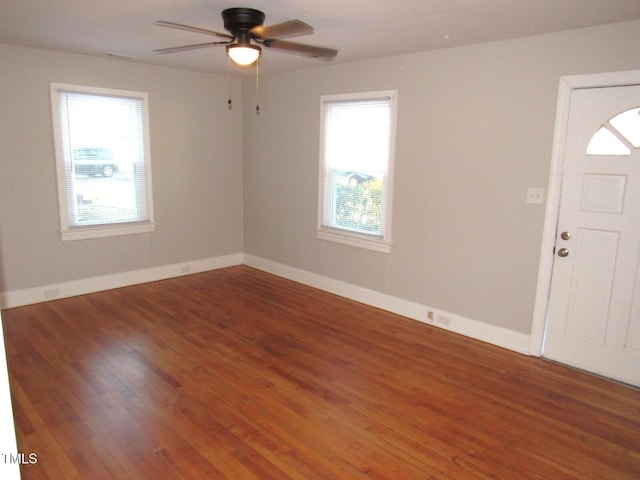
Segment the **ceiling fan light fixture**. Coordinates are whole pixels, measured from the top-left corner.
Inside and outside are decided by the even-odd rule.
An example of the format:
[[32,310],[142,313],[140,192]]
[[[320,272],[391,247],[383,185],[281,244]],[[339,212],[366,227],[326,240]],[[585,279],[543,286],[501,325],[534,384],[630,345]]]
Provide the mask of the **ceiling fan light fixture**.
[[262,51],[261,47],[254,45],[243,43],[239,43],[235,44],[226,45],[227,55],[239,66],[248,66],[254,63],[260,56]]

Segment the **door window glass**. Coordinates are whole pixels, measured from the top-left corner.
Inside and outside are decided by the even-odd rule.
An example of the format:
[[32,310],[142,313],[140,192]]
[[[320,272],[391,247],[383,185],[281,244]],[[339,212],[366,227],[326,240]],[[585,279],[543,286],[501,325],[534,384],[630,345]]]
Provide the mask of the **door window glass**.
[[631,148],[640,148],[640,107],[628,110],[617,115],[611,119],[596,132],[592,137],[588,145],[587,150],[587,155],[606,155],[623,156],[631,154]]

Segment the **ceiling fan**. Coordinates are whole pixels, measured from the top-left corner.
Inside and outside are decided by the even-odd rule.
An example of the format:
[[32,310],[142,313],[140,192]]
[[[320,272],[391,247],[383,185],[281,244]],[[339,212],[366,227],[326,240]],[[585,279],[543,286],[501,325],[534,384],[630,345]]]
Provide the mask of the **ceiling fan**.
[[264,27],[265,14],[261,11],[249,8],[230,8],[222,11],[224,27],[229,33],[222,33],[202,28],[165,21],[157,21],[156,25],[215,36],[226,40],[173,47],[154,50],[157,54],[173,53],[183,51],[220,45],[225,45],[228,56],[237,64],[241,66],[248,66],[254,64],[260,56],[262,51],[261,45],[265,47],[286,53],[329,61],[333,60],[338,52],[334,49],[303,44],[282,40],[283,38],[313,34],[313,28],[300,20],[292,20],[269,26]]

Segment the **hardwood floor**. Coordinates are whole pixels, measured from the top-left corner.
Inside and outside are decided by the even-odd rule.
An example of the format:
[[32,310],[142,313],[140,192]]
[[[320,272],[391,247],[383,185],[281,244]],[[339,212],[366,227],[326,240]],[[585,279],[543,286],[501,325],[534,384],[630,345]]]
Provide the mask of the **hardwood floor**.
[[[3,318],[19,449],[27,460],[21,468],[23,479],[394,479],[640,479],[640,391],[623,386],[535,358],[519,355],[243,266],[7,310]],[[28,464],[29,454],[36,454],[37,463]]]

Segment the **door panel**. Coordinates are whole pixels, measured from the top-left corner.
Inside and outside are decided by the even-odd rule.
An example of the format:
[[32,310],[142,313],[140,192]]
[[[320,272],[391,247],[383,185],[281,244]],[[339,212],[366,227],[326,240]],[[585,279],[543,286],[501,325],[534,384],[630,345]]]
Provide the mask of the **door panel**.
[[566,319],[568,331],[565,335],[578,337],[604,345],[614,277],[615,262],[617,255],[618,233],[586,229],[578,229],[576,241],[575,256],[572,281],[570,285],[570,297]]
[[622,175],[603,175],[585,174],[583,181],[583,190],[581,202],[581,210],[587,212],[622,213],[623,202],[626,180],[626,176]]
[[636,270],[635,290],[633,306],[629,323],[629,329],[628,336],[625,342],[628,348],[637,352],[640,352],[640,265]]
[[638,273],[640,262],[640,152],[634,139],[624,135],[612,124],[632,118],[632,127],[628,131],[636,132],[640,121],[635,110],[640,106],[640,85],[618,87],[583,89],[572,92],[564,155],[557,238],[543,356],[635,385],[640,385],[640,279]]

